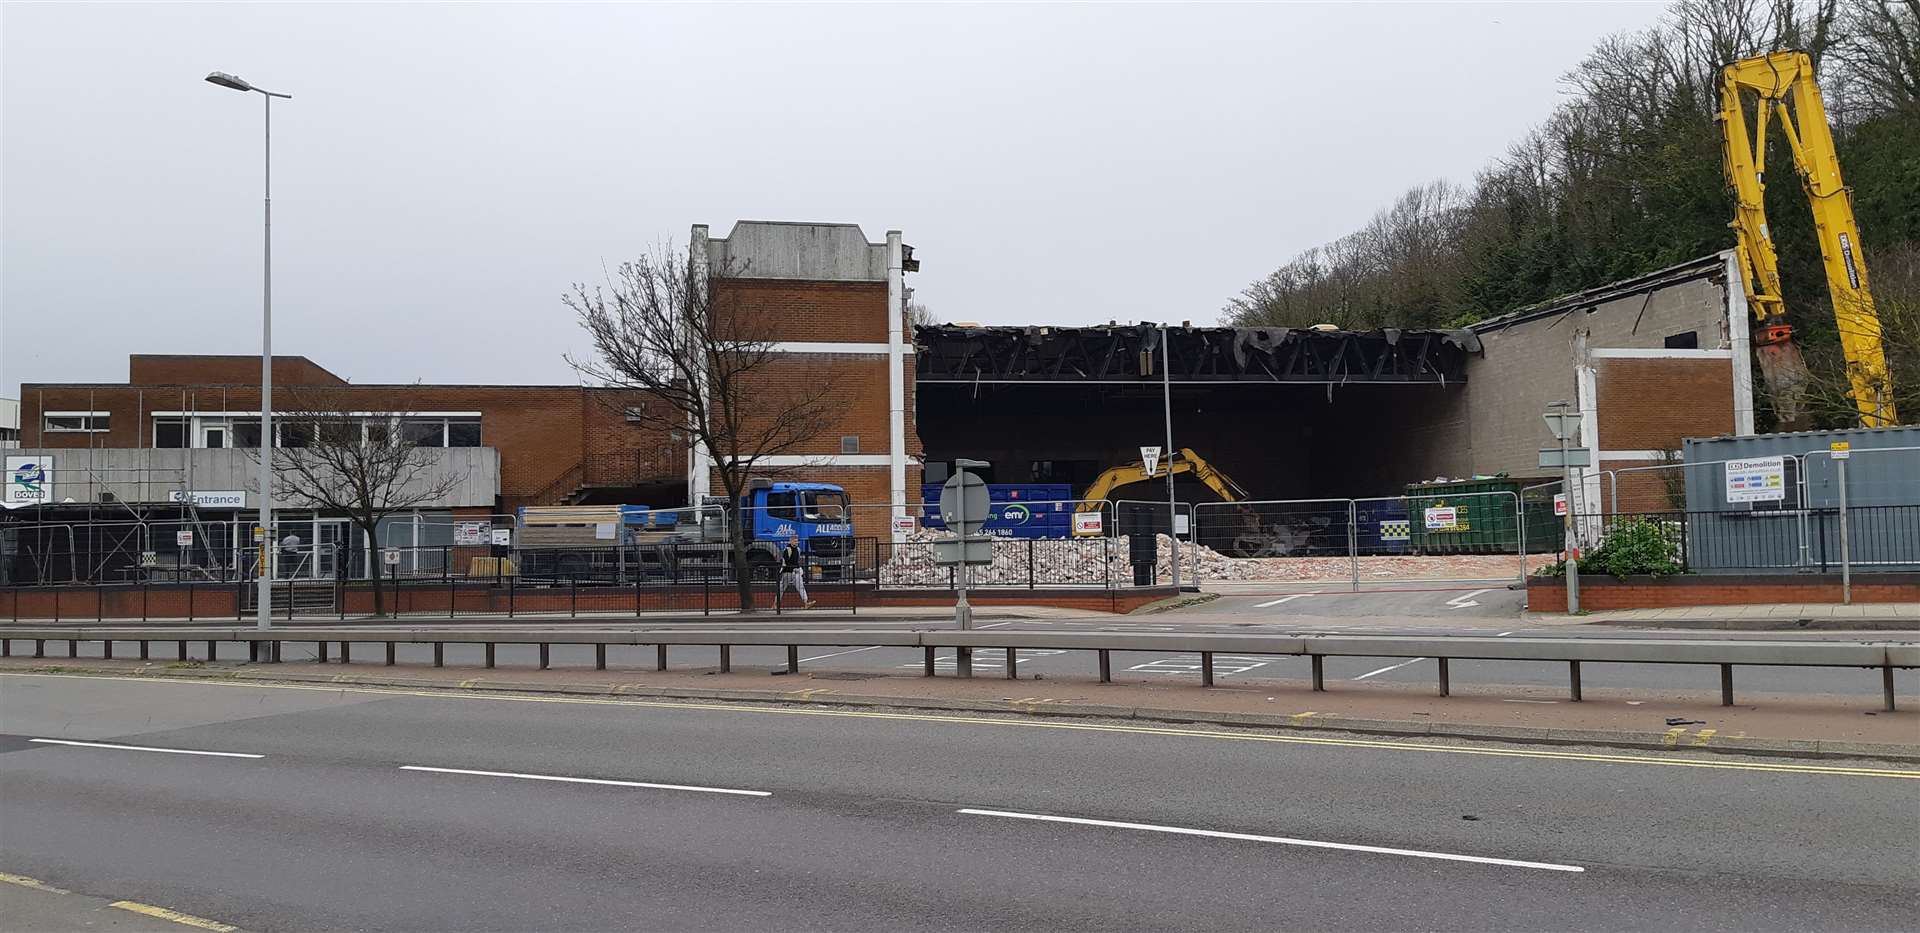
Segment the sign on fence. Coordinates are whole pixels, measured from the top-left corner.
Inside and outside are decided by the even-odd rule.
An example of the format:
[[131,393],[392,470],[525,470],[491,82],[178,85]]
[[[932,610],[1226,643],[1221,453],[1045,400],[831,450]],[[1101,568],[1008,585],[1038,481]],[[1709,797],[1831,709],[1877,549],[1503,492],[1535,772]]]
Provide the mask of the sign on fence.
[[1785,469],[1783,456],[1726,461],[1724,465],[1725,497],[1729,503],[1780,501],[1785,499]]
[[1406,542],[1410,540],[1410,521],[1406,519],[1388,519],[1379,521],[1379,532],[1382,542]]
[[494,528],[491,532],[491,544],[498,546],[511,546],[512,542],[512,531],[508,528]]
[[1566,493],[1559,493],[1554,495],[1553,506],[1553,512],[1556,517],[1565,517],[1568,513],[1568,502]]
[[485,521],[462,521],[455,524],[453,544],[457,546],[475,546],[488,544],[491,538],[491,522]]
[[894,533],[904,535],[911,535],[915,529],[915,520],[910,514],[892,517],[892,529]]
[[194,533],[190,530],[182,530],[176,532],[175,538],[177,547],[191,547],[193,543]]
[[1072,532],[1075,536],[1095,536],[1104,534],[1103,521],[1103,513],[1099,511],[1074,512]]
[[401,553],[399,549],[395,548],[387,548],[382,550],[382,556],[383,564],[390,566],[398,566],[401,561]]
[[1458,508],[1449,506],[1428,507],[1424,511],[1424,528],[1430,531],[1451,531],[1460,529]]

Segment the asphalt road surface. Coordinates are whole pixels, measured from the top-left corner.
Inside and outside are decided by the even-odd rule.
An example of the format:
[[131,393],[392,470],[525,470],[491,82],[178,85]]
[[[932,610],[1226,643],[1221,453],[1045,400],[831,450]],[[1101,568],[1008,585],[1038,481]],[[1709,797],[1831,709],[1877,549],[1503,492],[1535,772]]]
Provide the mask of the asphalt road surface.
[[0,686],[0,870],[102,897],[126,898],[257,931],[324,929],[491,930],[603,929],[1070,930],[1151,929],[1905,929],[1920,923],[1920,861],[1913,858],[1920,771],[1883,764],[1284,736],[1214,729],[572,698],[490,697],[329,688],[3,675]]

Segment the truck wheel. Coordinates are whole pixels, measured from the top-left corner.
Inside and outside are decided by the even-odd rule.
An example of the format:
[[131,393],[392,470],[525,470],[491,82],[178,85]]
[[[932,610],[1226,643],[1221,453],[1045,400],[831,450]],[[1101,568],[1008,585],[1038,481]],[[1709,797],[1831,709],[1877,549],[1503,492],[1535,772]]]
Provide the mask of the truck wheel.
[[776,580],[778,576],[776,561],[770,556],[760,553],[749,554],[748,563],[750,580],[768,582]]

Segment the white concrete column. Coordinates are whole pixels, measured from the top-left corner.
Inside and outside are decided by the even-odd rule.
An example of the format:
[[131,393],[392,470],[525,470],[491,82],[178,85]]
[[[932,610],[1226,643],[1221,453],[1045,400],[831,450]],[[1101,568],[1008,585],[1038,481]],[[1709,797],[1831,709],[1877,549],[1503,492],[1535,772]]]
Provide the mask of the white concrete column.
[[[710,453],[699,444],[695,435],[688,431],[689,449],[687,459],[687,489],[688,505],[698,507],[703,501],[703,497],[711,493],[713,460]],[[693,283],[700,299],[706,299],[709,286],[709,229],[707,225],[693,225],[690,232],[689,261]],[[705,381],[701,380],[699,386],[700,393],[705,394]]]
[[906,347],[904,338],[905,294],[903,275],[903,243],[901,230],[890,230],[886,234],[887,277],[889,454],[890,458],[890,511],[889,534],[897,544],[904,536],[893,529],[893,520],[907,515],[907,492],[906,485],[908,452],[905,425],[904,356]]
[[1735,250],[1725,250],[1722,254],[1726,270],[1726,326],[1732,358],[1734,433],[1743,436],[1755,434],[1755,414],[1753,405],[1752,358],[1750,338],[1751,316],[1741,264]]

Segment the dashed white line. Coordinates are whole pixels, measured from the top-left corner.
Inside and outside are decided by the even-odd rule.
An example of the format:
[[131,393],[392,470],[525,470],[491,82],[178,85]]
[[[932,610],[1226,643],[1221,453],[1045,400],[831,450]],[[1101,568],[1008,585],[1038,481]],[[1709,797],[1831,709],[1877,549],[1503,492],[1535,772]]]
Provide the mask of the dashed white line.
[[861,652],[874,650],[880,646],[871,646],[860,648],[803,658],[798,659],[803,663]]
[[29,742],[56,745],[188,755],[250,759],[260,759],[266,756],[259,754],[136,746],[116,744],[41,738],[31,738]]
[[1126,822],[979,809],[959,809],[959,814],[989,816],[1027,820],[1135,830],[1233,840],[1463,862],[1574,873],[1585,872],[1581,866],[1429,851],[1323,841]]
[[1319,594],[1311,593],[1304,593],[1290,595],[1266,602],[1258,604],[1253,608],[1268,608],[1274,606],[1283,604],[1294,600]]
[[1408,666],[1428,659],[1424,657],[1418,657],[1409,660],[1368,672],[1352,678],[1355,681],[1364,680],[1374,676]]
[[771,792],[752,790],[669,784],[519,773],[417,766],[400,766],[400,770],[407,771],[509,778],[541,781],[698,792],[731,795],[762,797],[771,796]]

